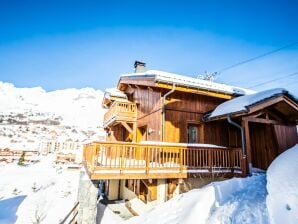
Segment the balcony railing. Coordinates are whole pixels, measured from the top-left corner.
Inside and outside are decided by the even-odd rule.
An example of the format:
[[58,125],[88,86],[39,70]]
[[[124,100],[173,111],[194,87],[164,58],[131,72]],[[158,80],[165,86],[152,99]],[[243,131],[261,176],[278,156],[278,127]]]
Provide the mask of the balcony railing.
[[137,115],[137,107],[135,103],[127,102],[119,102],[115,101],[111,106],[109,110],[105,113],[104,118],[104,127],[106,127],[115,121],[127,121],[131,122],[136,121]]
[[226,175],[239,176],[243,175],[242,168],[245,162],[242,158],[241,149],[237,148],[233,149],[228,148],[196,146],[186,146],[165,144],[147,144],[120,142],[111,143],[107,142],[95,142],[85,146],[84,151],[84,158],[85,166],[89,174],[91,179],[145,179],[168,178],[185,178],[192,174],[196,174],[204,176],[221,175]]

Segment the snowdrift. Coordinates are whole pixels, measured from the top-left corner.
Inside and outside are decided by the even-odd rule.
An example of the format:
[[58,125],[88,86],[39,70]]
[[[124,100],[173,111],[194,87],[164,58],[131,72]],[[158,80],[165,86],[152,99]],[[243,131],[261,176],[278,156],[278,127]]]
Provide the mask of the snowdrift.
[[275,159],[268,169],[267,174],[267,191],[268,189],[267,203],[268,211],[270,219],[270,223],[274,224],[285,223],[290,224],[294,224],[298,223],[298,143],[297,145],[281,154],[280,156]]
[[268,217],[265,203],[266,193],[266,178],[264,174],[258,174],[247,178],[235,178],[225,181],[212,183],[201,189],[196,189],[184,194],[182,194],[171,200],[157,207],[147,214],[137,217],[135,217],[125,222],[125,224],[154,224],[158,223],[167,224],[177,223],[190,224],[216,223],[220,224],[225,223],[268,223]]

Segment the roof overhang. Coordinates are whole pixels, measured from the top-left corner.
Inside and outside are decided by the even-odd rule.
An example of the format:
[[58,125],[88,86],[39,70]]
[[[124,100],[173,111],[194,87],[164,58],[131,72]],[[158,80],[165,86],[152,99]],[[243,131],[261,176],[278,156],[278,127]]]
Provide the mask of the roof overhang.
[[151,76],[136,76],[138,75],[131,77],[120,77],[117,88],[122,91],[125,91],[128,86],[131,85],[144,86],[149,87],[153,87],[163,89],[168,89],[168,90],[173,88],[173,83],[175,83],[176,87],[176,91],[191,93],[195,94],[211,96],[213,97],[225,99],[232,99],[235,95],[235,94],[216,91],[215,91],[211,89],[204,88],[200,88],[193,86],[189,85],[185,85],[173,82],[169,82],[161,80],[158,80]]
[[246,107],[245,110],[237,111],[238,112],[229,113],[218,116],[217,116],[210,118],[208,117],[209,113],[205,114],[204,118],[203,119],[205,122],[212,121],[227,119],[227,116],[230,116],[234,118],[240,117],[247,116],[251,115],[263,110],[270,109],[276,111],[276,112],[284,117],[290,122],[298,124],[298,103],[296,99],[290,95],[288,94],[279,94],[266,99],[266,100],[257,103]]

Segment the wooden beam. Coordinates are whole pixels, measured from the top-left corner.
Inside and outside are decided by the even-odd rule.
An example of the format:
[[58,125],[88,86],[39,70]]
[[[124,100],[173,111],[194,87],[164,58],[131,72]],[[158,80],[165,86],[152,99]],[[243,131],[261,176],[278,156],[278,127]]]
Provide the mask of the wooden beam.
[[285,102],[286,102],[296,110],[298,111],[298,107],[297,103],[293,101],[287,97],[284,97]]
[[151,173],[145,174],[147,173],[142,174],[134,173],[96,173],[92,172],[90,178],[91,180],[110,179],[161,179],[180,178],[187,178],[187,174],[186,172],[182,173]]
[[252,117],[255,117],[256,118],[264,114],[264,112],[260,112],[258,113],[249,115]]
[[129,133],[133,134],[133,131],[126,122],[121,121],[120,123],[124,126]]
[[249,113],[250,114],[263,109],[267,107],[271,106],[278,103],[282,101],[284,101],[296,110],[298,111],[298,105],[290,99],[287,97],[283,96],[279,96],[279,97],[271,99],[250,108]]
[[132,142],[136,142],[137,140],[137,123],[135,122],[133,122],[132,137]]
[[276,120],[281,122],[282,123],[285,121],[283,120],[287,120],[284,115],[284,114],[281,113],[274,108],[270,108],[270,110],[268,109],[266,109],[266,112],[269,116],[270,118],[270,116],[274,118]]
[[246,152],[247,160],[246,158],[247,163],[245,168],[249,170],[250,167],[249,167],[252,162],[252,156],[251,145],[249,129],[249,125],[248,120],[244,119],[242,119],[242,127],[244,128],[245,136]]
[[[215,92],[211,92],[211,91],[194,88],[190,88],[180,86],[176,86],[176,91],[179,91],[184,92],[197,94],[210,96],[218,98],[227,99],[231,99],[234,97],[230,94],[220,93]],[[159,88],[170,89],[174,88],[173,87],[173,85],[171,84],[160,83],[156,83],[155,86]]]
[[267,119],[262,118],[248,117],[243,117],[242,119],[248,122],[260,123],[267,124],[281,124],[281,122],[279,121]]
[[154,78],[143,78],[145,77],[139,78],[125,77],[121,77],[118,83],[118,89],[120,89],[122,91],[126,89],[128,85],[132,85],[149,86],[153,87],[155,86],[154,82]]

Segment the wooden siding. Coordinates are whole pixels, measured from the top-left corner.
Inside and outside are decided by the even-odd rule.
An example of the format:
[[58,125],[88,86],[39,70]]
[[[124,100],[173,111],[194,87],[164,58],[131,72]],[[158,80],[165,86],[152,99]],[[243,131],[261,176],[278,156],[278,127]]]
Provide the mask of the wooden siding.
[[[219,145],[229,146],[229,135],[225,129],[227,125],[209,124],[205,124],[203,125],[201,121],[203,114],[213,109],[226,100],[208,96],[176,91],[166,99],[165,114],[165,141],[170,142],[188,142],[187,128],[188,124],[196,124],[199,128],[199,134],[198,139],[200,143],[220,144]],[[125,91],[129,100],[137,105],[137,142],[142,140],[155,141],[161,141],[162,132],[162,96],[169,91],[168,90],[159,88],[137,86],[128,86]],[[141,129],[145,127],[152,132],[146,134],[146,140],[141,134]],[[122,135],[118,133],[121,129],[112,127],[116,137]],[[210,133],[216,133],[216,137],[212,134]],[[225,134],[221,134],[224,129]]]
[[[214,144],[228,147],[231,145],[229,141],[229,137],[234,137],[231,135],[229,135],[229,130],[232,130],[230,125],[225,121],[221,121],[223,122],[216,122],[206,123],[204,129],[204,143],[209,144]],[[232,140],[231,138],[231,142],[240,141],[235,139]],[[240,136],[235,136],[238,137]]]
[[[161,137],[160,133],[161,119],[161,93],[157,89],[140,87],[136,87],[126,90],[133,93],[130,94],[130,99],[137,104],[138,117],[137,120],[137,141],[145,140],[152,141],[159,141]],[[151,133],[147,133],[147,139],[142,139],[140,136],[140,128],[147,127],[147,132],[150,128],[152,131]]]
[[297,130],[295,125],[289,126],[291,125],[274,125],[270,124],[250,123],[249,126],[250,133],[251,155],[251,160],[253,167],[255,167],[266,170],[274,159],[280,154],[286,150],[297,144]]
[[287,149],[293,147],[296,143],[297,145],[298,141],[297,129],[296,125],[274,125],[275,136],[276,136],[278,147],[278,152],[279,154],[283,152]]
[[[194,113],[184,112],[178,111],[166,110],[166,116],[165,131],[166,135],[165,136],[165,141],[168,142],[176,142],[185,143],[188,141],[187,126],[189,124],[197,124],[199,127],[199,123],[201,119],[202,115],[198,113]],[[202,132],[200,128],[199,129],[199,135],[203,133]],[[199,139],[203,140],[203,137],[198,136]],[[203,141],[200,142],[203,143]]]
[[[188,140],[187,126],[190,124],[198,125],[198,139],[200,143],[206,143],[217,144],[221,145],[228,146],[226,138],[221,139],[221,134],[220,132],[222,128],[217,125],[219,124],[214,125],[210,124],[202,124],[201,120],[204,113],[205,113],[213,109],[224,100],[208,96],[179,92],[175,92],[170,95],[166,101],[166,107],[165,140],[168,142],[187,142]],[[215,136],[216,141],[212,141],[213,135],[210,135],[209,132],[215,132],[219,134]]]
[[[175,92],[169,96],[166,102],[166,108],[170,110],[184,111],[189,112],[201,113],[202,114],[204,113],[212,110],[221,103],[225,101],[225,100],[213,97],[188,93],[179,92]],[[164,95],[167,92],[163,92]]]

